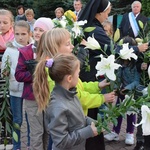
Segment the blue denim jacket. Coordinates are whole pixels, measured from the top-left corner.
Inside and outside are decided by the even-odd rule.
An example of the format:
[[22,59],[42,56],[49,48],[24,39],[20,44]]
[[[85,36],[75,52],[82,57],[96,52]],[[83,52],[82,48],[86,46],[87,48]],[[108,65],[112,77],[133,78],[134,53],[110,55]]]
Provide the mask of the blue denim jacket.
[[137,85],[138,87],[140,80],[140,75],[137,70],[137,69],[135,65],[132,69],[130,66],[126,66],[126,67],[123,66],[119,68],[118,76],[117,76],[119,79],[121,83],[122,88],[125,89],[132,90],[136,88]]

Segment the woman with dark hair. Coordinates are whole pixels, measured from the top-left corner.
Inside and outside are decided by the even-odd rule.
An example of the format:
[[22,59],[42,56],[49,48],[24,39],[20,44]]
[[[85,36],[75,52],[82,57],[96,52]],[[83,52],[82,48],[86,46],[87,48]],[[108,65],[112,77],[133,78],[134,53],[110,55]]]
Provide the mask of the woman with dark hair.
[[27,20],[25,14],[25,9],[23,5],[19,5],[16,10],[17,12],[17,16],[15,17],[15,21],[24,20],[26,21]]
[[[111,40],[106,33],[103,27],[102,23],[106,20],[107,20],[109,14],[111,10],[111,3],[107,0],[89,0],[83,11],[78,19],[79,21],[82,20],[87,20],[87,25],[86,23],[84,27],[90,27],[88,26],[96,27],[94,28],[96,29],[91,32],[86,34],[85,37],[86,39],[89,35],[90,36],[94,35],[94,37],[98,42],[103,50],[106,43],[108,45],[106,51],[107,55],[110,55],[111,53],[110,49],[111,45]],[[98,50],[90,50],[89,48],[89,59],[90,71],[88,72],[83,68],[82,68],[80,73],[80,77],[82,81],[96,81],[96,75],[97,71],[96,71],[95,67],[98,61],[100,61],[100,58],[97,58],[98,55],[103,54],[102,51]],[[104,140],[103,133],[100,134],[100,135],[93,138],[94,139],[89,138],[86,143],[86,150],[95,150],[105,150]],[[143,45],[133,47],[136,53],[144,51],[148,48],[148,44],[147,43],[145,44],[141,44]],[[93,108],[95,109],[90,109],[88,112],[88,116],[92,117],[93,119],[97,119],[98,108]],[[116,46],[117,51],[118,50],[122,48],[120,46]]]

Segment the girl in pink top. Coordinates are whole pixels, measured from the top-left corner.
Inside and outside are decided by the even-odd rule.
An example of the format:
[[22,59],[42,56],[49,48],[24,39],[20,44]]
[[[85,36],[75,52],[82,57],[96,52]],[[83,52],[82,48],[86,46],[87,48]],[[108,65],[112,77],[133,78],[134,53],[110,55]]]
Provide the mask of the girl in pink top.
[[11,11],[3,9],[0,9],[0,54],[2,55],[4,52],[6,48],[6,44],[8,41],[12,41],[14,39],[14,35],[13,26],[14,21],[13,17],[14,18],[12,13],[11,12]]

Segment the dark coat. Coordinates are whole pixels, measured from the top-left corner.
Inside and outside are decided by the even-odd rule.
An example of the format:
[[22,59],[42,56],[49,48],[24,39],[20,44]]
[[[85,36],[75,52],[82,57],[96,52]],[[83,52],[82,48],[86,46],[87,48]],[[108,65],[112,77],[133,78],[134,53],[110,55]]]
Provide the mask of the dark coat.
[[[125,13],[127,14],[124,14],[119,28],[120,30],[120,38],[122,38],[126,36],[130,36],[131,37],[136,38],[134,35],[132,28],[130,24],[129,17],[129,13]],[[149,19],[141,14],[139,14],[136,18],[137,23],[139,27],[140,31],[142,30],[139,25],[138,21],[141,20],[139,21],[143,22],[144,26],[147,22],[148,20]]]
[[[103,27],[99,21],[96,18],[92,21],[94,22],[90,25],[93,27],[96,27],[95,30],[94,30],[86,35],[86,37],[93,36],[97,40],[100,45],[102,50],[106,49],[104,48],[107,44],[107,47],[106,52],[108,56],[111,54],[111,40],[106,33]],[[104,53],[100,50],[89,50],[89,59],[90,71],[88,72],[84,69],[86,68],[81,69],[80,75],[80,79],[83,81],[93,81],[97,80],[95,74],[96,76],[97,70],[95,68],[96,65],[99,60],[100,62],[100,58],[95,58],[98,56]],[[122,47],[118,45],[115,45],[115,51],[118,52],[119,52]],[[133,46],[133,48],[136,54],[140,53],[139,52],[137,46]]]
[[[88,72],[83,69],[82,71],[81,69],[80,75],[80,79],[83,81],[96,81],[96,77],[95,76],[97,72],[95,68],[95,67],[97,63],[97,61],[100,61],[100,58],[97,58],[95,57],[101,54],[103,54],[101,50],[89,50],[89,59],[90,71]],[[104,49],[105,44],[107,44],[109,48],[108,48],[106,52],[109,56],[111,54],[110,49],[110,44],[111,40],[110,39],[106,34],[106,33],[103,28],[103,27],[97,19],[94,19],[93,24],[90,26],[96,27],[95,30],[94,30],[87,35],[86,36],[86,37],[94,35],[94,37],[99,43],[102,49]]]

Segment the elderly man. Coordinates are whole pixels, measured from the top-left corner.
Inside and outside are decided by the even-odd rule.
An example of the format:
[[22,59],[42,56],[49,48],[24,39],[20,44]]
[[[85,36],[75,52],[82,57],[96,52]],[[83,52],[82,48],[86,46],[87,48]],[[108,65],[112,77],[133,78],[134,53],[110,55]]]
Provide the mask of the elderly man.
[[122,38],[126,36],[129,36],[134,38],[138,37],[138,34],[140,30],[141,32],[141,28],[138,21],[140,20],[145,25],[148,20],[148,18],[144,16],[139,12],[141,12],[141,8],[142,8],[141,2],[137,1],[134,1],[131,6],[132,10],[132,12],[124,14],[122,20],[122,21],[119,28],[120,30],[120,38]]

